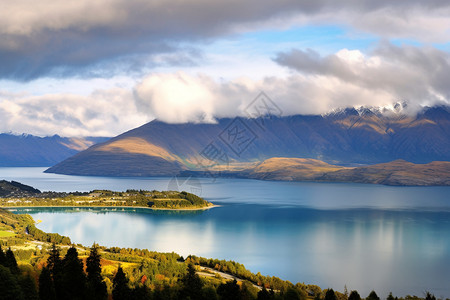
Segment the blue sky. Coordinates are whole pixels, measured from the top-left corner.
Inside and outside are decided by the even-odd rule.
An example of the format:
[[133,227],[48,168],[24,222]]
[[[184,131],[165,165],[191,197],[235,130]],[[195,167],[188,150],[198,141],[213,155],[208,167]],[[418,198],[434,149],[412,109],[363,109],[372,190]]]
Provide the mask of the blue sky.
[[[407,101],[410,114],[427,105],[449,105],[450,90],[450,4],[446,1],[395,1],[343,0],[338,3],[330,0],[234,1],[229,2],[196,0],[174,2],[130,0],[67,1],[45,0],[39,1],[22,0],[6,3],[0,14],[0,114],[2,121],[0,132],[29,133],[39,135],[88,136],[115,135],[157,118],[169,122],[214,122],[215,118],[243,115],[243,108],[262,90],[276,101],[285,114],[317,114],[348,106],[390,106],[397,101]],[[206,116],[200,121],[198,115]]]

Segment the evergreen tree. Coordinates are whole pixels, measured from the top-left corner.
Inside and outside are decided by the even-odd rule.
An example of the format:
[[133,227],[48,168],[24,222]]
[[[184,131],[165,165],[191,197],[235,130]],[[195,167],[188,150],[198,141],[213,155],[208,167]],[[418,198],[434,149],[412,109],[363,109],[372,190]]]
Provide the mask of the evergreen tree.
[[151,295],[149,290],[144,284],[143,286],[139,286],[132,290],[131,293],[131,299],[136,300],[146,300],[150,299]]
[[257,295],[257,300],[270,300],[274,298],[270,296],[272,295],[267,291],[267,290],[264,285],[262,289],[262,290],[259,291]]
[[107,299],[107,291],[106,284],[103,280],[101,273],[101,257],[99,251],[98,245],[94,244],[91,249],[90,254],[86,261],[87,280],[88,294],[88,298],[98,300]]
[[337,300],[337,298],[333,289],[328,289],[325,295],[325,296],[324,300]]
[[392,292],[390,292],[386,300],[395,300],[392,294]]
[[436,300],[436,297],[434,295],[427,291],[426,294],[425,300]]
[[366,299],[367,300],[380,300],[380,299],[374,290],[372,290],[369,295]]
[[114,300],[126,300],[130,299],[131,291],[129,287],[128,286],[128,280],[122,268],[119,266],[118,270],[113,280],[113,288],[112,295]]
[[8,267],[9,268],[11,273],[17,275],[21,272],[20,271],[18,267],[18,265],[13,252],[12,251],[10,247],[6,252],[6,256],[5,254],[6,260],[6,267]]
[[47,267],[51,276],[53,280],[53,285],[57,299],[62,299],[64,295],[63,296],[62,272],[63,268],[63,264],[60,256],[60,252],[59,248],[57,248],[55,243],[53,243],[47,261]]
[[46,267],[44,267],[41,272],[40,276],[39,277],[39,296],[41,300],[56,300],[56,294],[55,289],[51,275],[50,270]]
[[222,284],[218,287],[217,292],[221,298],[221,299],[232,300],[239,300],[240,298],[240,289],[238,285],[236,280],[232,280],[234,281],[229,281],[227,282],[228,283]]
[[13,275],[7,267],[0,265],[0,296],[2,300],[24,300],[23,294],[19,285],[17,281],[17,276]]
[[0,244],[0,265],[6,266],[6,257],[4,252]]
[[361,298],[359,294],[356,290],[352,290],[350,294],[348,300],[361,300]]
[[30,300],[37,300],[39,299],[38,294],[36,287],[35,281],[32,279],[30,275],[28,275],[23,277],[20,281],[20,285],[25,299]]
[[299,300],[301,299],[300,295],[296,289],[290,288],[285,292],[284,299],[287,300]]
[[188,264],[187,271],[186,275],[181,279],[182,283],[181,294],[181,299],[189,299],[193,300],[202,299],[202,291],[203,283],[199,277],[196,273],[195,268],[193,264]]
[[212,300],[217,300],[218,298],[218,296],[215,288],[211,286],[206,286],[208,287],[204,287],[202,291],[203,295],[203,299]]
[[67,300],[70,299],[85,299],[86,285],[86,277],[83,270],[84,266],[82,261],[78,257],[78,253],[75,247],[73,246],[68,249],[67,253],[62,262],[63,266],[62,274],[62,278],[63,298]]

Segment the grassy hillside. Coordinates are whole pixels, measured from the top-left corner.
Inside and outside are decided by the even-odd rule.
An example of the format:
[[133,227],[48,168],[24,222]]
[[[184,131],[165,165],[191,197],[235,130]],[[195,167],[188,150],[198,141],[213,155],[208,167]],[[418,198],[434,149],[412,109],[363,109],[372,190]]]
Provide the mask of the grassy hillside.
[[272,158],[244,171],[239,172],[235,172],[235,176],[240,176],[258,179],[273,180],[305,181],[346,182],[366,183],[392,185],[415,185],[419,186],[438,185],[450,185],[450,162],[433,162],[426,164],[415,164],[402,160],[397,160],[392,162],[361,167],[344,167],[328,164],[321,161],[310,159],[282,158]]

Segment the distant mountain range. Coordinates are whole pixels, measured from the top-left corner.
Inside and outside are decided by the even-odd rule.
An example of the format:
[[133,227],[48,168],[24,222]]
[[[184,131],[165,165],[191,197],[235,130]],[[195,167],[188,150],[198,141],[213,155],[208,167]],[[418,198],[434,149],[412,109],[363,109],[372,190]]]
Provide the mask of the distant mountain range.
[[81,151],[86,149],[96,143],[103,142],[109,138],[97,137],[75,138],[66,138],[56,135],[49,137],[39,137],[31,135],[16,135],[4,133],[0,135],[0,167],[46,167],[51,166],[68,158]]
[[[156,120],[122,134],[103,143],[97,144],[49,168],[46,172],[76,175],[121,176],[170,176],[190,173],[206,173],[210,171],[225,170],[227,174],[235,176],[250,176],[252,168],[268,159],[277,158],[297,158],[319,160],[326,164],[326,168],[333,168],[349,181],[355,181],[357,174],[340,167],[352,167],[369,164],[385,163],[397,160],[403,160],[418,164],[428,163],[434,161],[450,161],[450,108],[441,106],[424,109],[415,116],[409,116],[396,112],[383,113],[378,110],[363,108],[357,110],[353,108],[338,111],[325,115],[276,117],[268,116],[253,119],[239,118],[232,119],[226,118],[217,120],[216,124],[168,124]],[[328,172],[321,175],[323,180],[340,181]],[[412,166],[405,163],[395,162],[395,168]],[[408,184],[403,181],[397,184]],[[311,180],[319,180],[315,176]]]

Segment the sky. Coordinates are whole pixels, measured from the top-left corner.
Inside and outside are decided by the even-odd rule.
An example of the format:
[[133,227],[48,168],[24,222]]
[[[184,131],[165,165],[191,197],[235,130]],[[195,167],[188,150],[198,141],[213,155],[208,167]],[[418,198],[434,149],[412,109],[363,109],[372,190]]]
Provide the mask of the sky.
[[390,107],[397,102],[407,102],[407,112],[413,113],[425,106],[450,104],[450,0],[340,0],[249,0],[245,1],[185,0],[164,1],[160,0],[39,0],[2,1],[0,7],[0,131],[21,134],[75,136],[114,136],[155,119],[173,123],[196,122],[212,122],[221,117],[244,116],[246,108],[262,91],[275,103],[283,115],[304,114],[322,114],[344,107],[375,106]]

